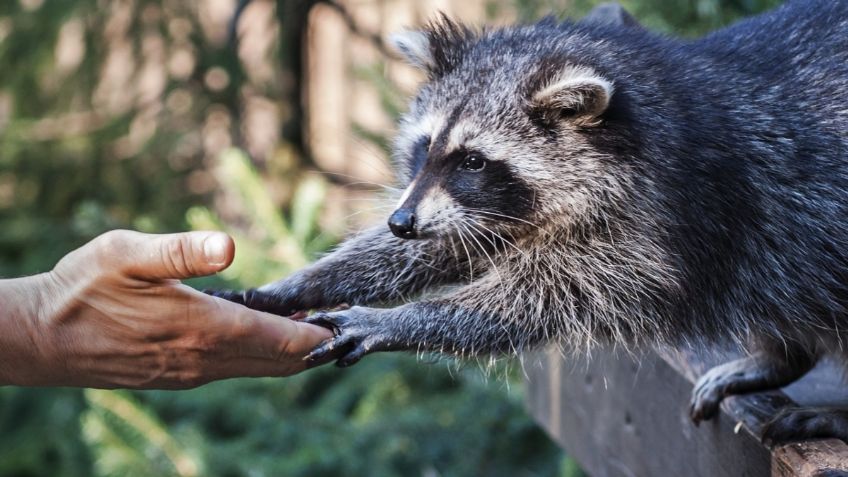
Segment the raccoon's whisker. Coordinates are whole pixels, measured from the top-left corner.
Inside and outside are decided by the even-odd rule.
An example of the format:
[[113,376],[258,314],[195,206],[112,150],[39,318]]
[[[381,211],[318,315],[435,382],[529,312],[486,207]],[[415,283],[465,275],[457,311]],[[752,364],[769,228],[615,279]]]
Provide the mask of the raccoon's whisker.
[[[414,257],[415,261],[422,264],[423,266],[439,272],[444,273],[445,269],[435,266],[436,259],[432,255],[422,251],[419,256]],[[430,276],[427,280],[428,285],[433,281],[434,277]]]
[[466,208],[466,210],[474,212],[481,214],[488,215],[496,217],[504,218],[521,222],[528,225],[538,228],[540,228],[539,225],[526,220],[515,217],[510,215],[502,214],[486,210],[480,209],[470,208]]
[[[518,240],[515,236],[513,232],[509,230],[506,230],[502,232],[512,239],[512,241],[513,245],[517,246]],[[522,251],[524,257],[526,257],[527,256],[525,251],[523,249]]]
[[364,181],[360,180],[360,181],[351,182],[344,185],[352,186],[359,185],[374,185],[393,192],[400,192],[401,189],[386,185],[369,181]]
[[385,197],[378,197],[370,196],[368,197],[351,197],[345,198],[345,201],[352,202],[380,202],[384,203],[388,207],[393,207],[392,203],[387,201]]
[[458,250],[456,246],[456,244],[452,235],[448,234],[448,235],[447,239],[450,241],[450,245],[451,251],[457,263],[460,263],[461,261],[458,254]]
[[492,269],[498,277],[498,279],[501,283],[503,281],[498,269],[494,261],[486,250],[484,245],[476,238],[474,233],[466,227],[469,224],[461,217],[459,217],[460,225],[462,227],[469,233],[470,238],[476,242],[479,247],[479,251],[486,256],[486,257],[492,265]]
[[[469,221],[470,221],[469,225],[475,226],[478,230],[481,229],[488,232],[513,248],[526,258],[527,256],[525,252],[520,249],[512,242],[506,239],[506,238],[487,227],[485,225],[474,219],[469,217],[464,217]],[[495,245],[492,241],[493,247]]]
[[464,250],[468,258],[469,268],[469,281],[473,282],[473,261],[468,249],[463,238],[463,234],[461,230],[457,227],[456,229],[461,243]]
[[368,139],[363,137],[352,131],[347,137],[362,148],[360,150],[368,154],[352,156],[360,163],[370,168],[374,171],[382,175],[388,172],[383,150]]
[[480,227],[478,223],[474,223],[470,217],[463,215],[461,218],[462,223],[468,227],[469,227],[469,231],[474,234],[484,236],[483,238],[494,247],[495,251],[497,249],[496,244],[490,240],[485,236],[486,231]]
[[346,185],[359,185],[364,184],[377,186],[383,189],[394,192],[400,192],[401,189],[384,184],[370,181],[366,181],[359,177],[347,174],[329,171],[308,171],[311,173],[324,174],[328,175],[332,175],[356,180],[356,182],[350,183]]
[[349,219],[357,215],[369,212],[380,210],[387,210],[389,211],[393,209],[393,207],[384,205],[382,206],[377,206],[364,209],[354,212],[343,217],[343,221]]

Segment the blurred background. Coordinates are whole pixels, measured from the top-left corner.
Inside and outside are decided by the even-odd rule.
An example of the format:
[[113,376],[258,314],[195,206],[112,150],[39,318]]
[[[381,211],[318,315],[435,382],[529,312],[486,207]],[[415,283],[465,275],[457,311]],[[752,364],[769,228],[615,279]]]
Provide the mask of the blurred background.
[[[387,158],[395,118],[421,78],[417,72],[397,61],[381,40],[390,31],[422,24],[440,10],[474,25],[532,21],[548,14],[578,18],[598,2],[587,0],[196,0],[3,0],[0,4],[0,276],[9,277],[48,271],[61,256],[107,229],[129,228],[150,232],[221,228],[237,240],[237,260],[220,276],[194,281],[191,285],[240,288],[272,281],[308,263],[348,234],[383,217],[378,205],[381,192],[394,183]],[[523,412],[520,366],[506,361],[491,368],[439,358],[379,354],[346,371],[327,366],[289,379],[242,379],[216,383],[188,392],[136,392],[89,390],[0,388],[0,476],[319,476],[323,475],[424,476],[576,476],[582,473]],[[778,0],[627,0],[620,2],[649,28],[676,35],[695,36],[775,5]]]

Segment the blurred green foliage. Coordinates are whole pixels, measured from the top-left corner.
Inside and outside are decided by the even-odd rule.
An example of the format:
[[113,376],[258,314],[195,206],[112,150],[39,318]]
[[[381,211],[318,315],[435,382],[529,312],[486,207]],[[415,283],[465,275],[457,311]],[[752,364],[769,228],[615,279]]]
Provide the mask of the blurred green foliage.
[[[237,261],[222,275],[193,281],[194,286],[242,286],[268,282],[303,266],[340,239],[318,225],[327,192],[327,181],[299,173],[306,158],[259,165],[239,149],[225,149],[209,161],[198,132],[206,127],[213,112],[222,111],[237,118],[248,76],[229,44],[203,34],[195,1],[11,0],[0,3],[0,190],[0,276],[14,276],[47,270],[66,252],[103,231],[121,226],[154,232],[194,229],[223,229],[237,240]],[[0,388],[0,476],[68,476],[197,475],[228,476],[414,475],[571,476],[581,472],[525,415],[516,366],[499,365],[484,373],[476,363],[461,364],[441,358],[389,354],[373,356],[347,371],[328,366],[286,379],[247,379],[226,381],[183,392],[146,392]],[[110,103],[99,93],[111,46],[102,33],[122,27],[135,61],[129,72],[140,76],[152,31],[169,47],[194,52],[194,66],[189,75],[168,76],[158,93],[169,107],[150,110],[142,93],[129,88]],[[682,35],[696,35],[777,4],[777,0],[622,0],[623,4],[650,28]],[[520,19],[532,20],[550,12],[577,17],[598,2],[591,0],[491,0],[489,14],[515,8]],[[57,71],[56,42],[74,19],[81,19],[83,56],[71,71]],[[395,116],[397,97],[377,66],[359,68],[358,76],[380,85],[386,110]],[[240,207],[237,218],[219,210],[213,198],[221,194]],[[125,25],[108,24],[116,4],[129,7]],[[268,183],[275,181],[291,192],[284,202],[272,199]],[[224,87],[212,87],[205,77],[214,68],[229,78]],[[279,87],[255,85],[273,100],[285,101]],[[169,15],[187,22],[189,35],[179,35],[180,26],[162,20]],[[356,130],[367,141],[384,146],[387,138]],[[201,187],[212,174],[223,191]],[[223,128],[239,140],[239,128],[225,122]],[[280,44],[275,54],[284,55],[292,45]]]

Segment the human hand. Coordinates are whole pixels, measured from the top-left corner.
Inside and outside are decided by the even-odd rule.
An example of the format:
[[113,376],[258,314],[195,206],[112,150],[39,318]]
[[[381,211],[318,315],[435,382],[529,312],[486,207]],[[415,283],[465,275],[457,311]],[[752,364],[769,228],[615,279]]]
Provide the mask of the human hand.
[[111,231],[63,258],[51,272],[28,278],[27,293],[39,293],[34,303],[41,306],[34,315],[27,332],[33,346],[38,351],[28,365],[6,370],[8,384],[173,389],[195,387],[214,380],[242,376],[285,376],[300,372],[310,365],[302,357],[333,333],[323,328],[252,310],[225,300],[206,295],[180,283],[178,279],[207,275],[226,269],[233,259],[234,245],[229,237],[219,232],[195,232],[167,235],[151,235],[128,231]]

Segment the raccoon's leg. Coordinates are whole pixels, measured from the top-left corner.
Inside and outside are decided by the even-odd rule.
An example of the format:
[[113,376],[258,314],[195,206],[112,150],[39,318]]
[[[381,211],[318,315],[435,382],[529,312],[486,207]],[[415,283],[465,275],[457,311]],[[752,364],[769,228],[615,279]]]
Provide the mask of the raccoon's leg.
[[246,305],[252,308],[285,316],[309,309],[331,308],[342,304],[359,305],[402,298],[428,287],[459,279],[462,268],[468,266],[451,253],[450,247],[428,240],[408,240],[396,238],[385,225],[364,231],[341,244],[337,249],[310,266],[288,277],[261,287],[244,291],[207,291],[207,293]]
[[791,441],[797,441],[816,438],[835,438],[840,439],[848,443],[848,408],[810,408],[806,409],[790,408],[781,411],[763,428],[762,441],[769,446]]
[[[308,317],[306,321],[332,329],[336,336],[319,346],[307,356],[307,360],[319,360],[328,356],[341,356],[337,363],[341,367],[352,365],[369,353],[379,351],[437,351],[463,355],[516,352],[541,343],[550,337],[552,330],[539,326],[521,326],[526,321],[511,313],[481,310],[477,301],[462,292],[443,299],[418,302],[387,309],[356,307],[340,311],[320,312]],[[459,291],[470,291],[478,296],[498,297],[496,293],[476,283]]]
[[755,352],[750,356],[714,367],[702,376],[695,385],[690,405],[690,416],[696,425],[715,416],[718,412],[721,401],[726,397],[731,395],[776,389],[789,384],[807,373],[816,363],[817,357],[798,345],[781,342],[755,346]]

